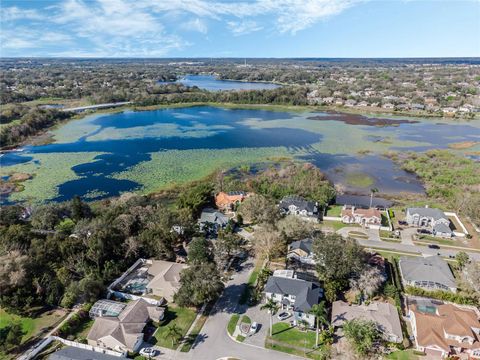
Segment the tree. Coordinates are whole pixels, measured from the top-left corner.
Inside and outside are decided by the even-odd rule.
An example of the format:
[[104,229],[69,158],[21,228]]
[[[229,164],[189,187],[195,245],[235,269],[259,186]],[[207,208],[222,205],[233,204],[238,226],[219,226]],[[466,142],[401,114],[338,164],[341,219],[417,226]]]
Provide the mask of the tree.
[[462,251],[461,251],[456,254],[455,259],[456,259],[460,270],[462,270],[469,261],[470,260],[468,255],[466,252]]
[[240,250],[243,243],[243,239],[236,234],[232,233],[227,233],[220,230],[217,238],[214,243],[215,254],[215,258],[219,260],[216,261],[221,263],[221,267],[226,265],[226,264],[232,256],[234,254]]
[[322,301],[318,304],[313,305],[309,313],[315,316],[316,324],[316,341],[315,343],[317,347],[319,344],[319,332],[320,324],[324,325],[328,324],[327,316],[327,312],[325,307],[325,303],[326,302]]
[[25,332],[22,328],[21,322],[13,322],[13,323],[1,329],[0,330],[0,346],[4,347],[7,350],[9,350],[21,344],[22,338],[25,334]]
[[178,208],[183,209],[181,208],[189,209],[191,213],[195,215],[199,213],[200,209],[208,203],[211,199],[213,189],[211,185],[212,184],[202,183],[197,185],[196,185],[185,191],[181,193],[177,199],[177,204]]
[[277,226],[278,230],[284,233],[288,241],[300,240],[311,236],[314,231],[314,224],[315,223],[303,220],[297,216],[293,215],[288,215],[277,222]]
[[180,329],[176,323],[171,323],[168,327],[167,325],[166,333],[166,337],[171,339],[172,343],[172,347],[181,339],[182,335],[182,333]]
[[378,188],[371,188],[370,191],[371,194],[370,199],[370,208],[372,207],[373,203],[373,198],[374,194],[379,192]]
[[361,355],[365,355],[374,351],[374,343],[380,338],[380,334],[376,323],[369,321],[361,319],[352,319],[352,320],[344,322],[343,327],[343,331],[345,336],[349,341],[357,353]]
[[214,263],[207,263],[205,264],[196,264],[182,271],[180,275],[180,288],[174,296],[174,301],[181,306],[198,306],[211,301],[218,297],[224,289],[224,285],[221,280],[221,276],[217,268]]
[[190,243],[188,247],[188,264],[195,264],[199,265],[200,264],[212,262],[213,256],[210,246],[210,242],[202,237],[195,237]]
[[285,239],[281,233],[277,230],[265,226],[256,230],[256,231],[253,237],[253,243],[255,252],[258,258],[265,258],[269,260],[273,256],[279,255],[286,250],[286,243]]
[[312,249],[316,262],[316,268],[320,278],[324,283],[327,299],[331,301],[334,298],[337,291],[345,287],[348,283],[348,279],[351,274],[361,272],[365,263],[365,254],[355,240],[348,238],[344,238],[337,234],[329,234],[325,235],[323,233],[314,238]]
[[270,336],[273,336],[273,317],[277,311],[278,311],[279,307],[273,299],[269,298],[265,304],[261,306],[260,310],[267,310],[270,315]]
[[382,285],[386,280],[384,275],[378,267],[372,266],[367,265],[357,277],[350,279],[350,285],[352,289],[359,292],[367,297],[371,297]]
[[462,273],[464,278],[466,281],[474,291],[479,292],[480,292],[480,262],[478,261],[470,261],[465,267]]
[[238,212],[244,221],[248,223],[260,223],[275,224],[278,219],[280,218],[280,214],[278,208],[274,202],[268,199],[261,195],[255,194],[248,197],[243,201],[239,207]]

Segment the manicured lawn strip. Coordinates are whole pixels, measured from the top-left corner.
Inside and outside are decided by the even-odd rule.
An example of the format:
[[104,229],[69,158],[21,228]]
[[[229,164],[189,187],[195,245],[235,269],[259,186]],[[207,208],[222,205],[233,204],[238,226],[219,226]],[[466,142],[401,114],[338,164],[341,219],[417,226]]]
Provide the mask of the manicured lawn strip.
[[356,231],[350,231],[349,234],[349,236],[357,237],[359,238],[368,239],[368,237],[365,233]]
[[155,333],[156,345],[172,349],[176,349],[177,345],[172,346],[171,339],[166,336],[167,332],[167,328],[171,323],[175,323],[184,337],[190,327],[196,316],[196,312],[192,309],[188,308],[184,308],[170,305],[165,313],[165,319],[161,322],[159,327]]
[[267,339],[265,343],[265,348],[274,350],[302,357],[305,357],[316,360],[321,360],[325,359],[325,358],[321,352],[322,351],[316,350],[308,350],[308,352],[301,351],[290,347],[271,343]]
[[240,316],[239,314],[233,314],[229,321],[229,322],[227,326],[227,330],[230,335],[233,335],[234,332]]
[[243,315],[241,319],[241,323],[251,324],[252,322],[250,318],[248,316],[244,315]]
[[194,327],[187,338],[185,343],[181,349],[181,352],[186,352],[190,351],[192,346],[195,341],[195,340],[200,333],[203,326],[208,318],[208,315],[201,315]]
[[261,264],[256,264],[255,268],[254,269],[250,275],[248,281],[247,280],[247,285],[244,290],[240,298],[239,303],[240,304],[246,304],[249,298],[251,290],[252,290],[255,285],[261,268]]
[[347,224],[343,223],[340,221],[336,221],[324,220],[323,223],[324,226],[332,227],[335,231],[345,227],[361,227],[356,224]]
[[295,346],[299,347],[303,347],[312,348],[315,346],[315,332],[311,331],[306,331],[306,332],[298,330],[298,328],[292,327],[286,323],[281,322],[273,325],[273,334],[272,339],[281,342]]
[[398,360],[417,360],[421,356],[420,354],[416,354],[416,350],[408,349],[410,350],[396,351],[394,352],[388,355],[387,354],[387,359]]
[[426,235],[420,235],[417,242],[416,240],[415,242],[431,243],[429,242],[436,243],[446,245],[454,246],[458,246],[457,245],[455,240],[444,239]]
[[329,205],[327,209],[327,215],[325,216],[336,217],[340,217],[341,215],[341,211],[343,207],[340,205]]
[[236,340],[240,342],[243,342],[245,340],[245,336],[239,335],[237,335]]

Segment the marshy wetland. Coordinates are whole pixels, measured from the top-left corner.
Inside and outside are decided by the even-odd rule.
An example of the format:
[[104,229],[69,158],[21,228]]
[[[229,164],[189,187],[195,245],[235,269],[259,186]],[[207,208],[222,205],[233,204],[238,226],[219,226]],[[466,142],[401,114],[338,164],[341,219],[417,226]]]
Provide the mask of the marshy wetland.
[[[400,169],[382,154],[391,151],[401,152],[411,150],[420,151],[436,148],[449,148],[460,153],[474,153],[480,151],[480,124],[475,121],[436,119],[378,118],[338,113],[272,111],[255,108],[234,109],[211,106],[193,106],[145,111],[126,111],[112,114],[90,115],[78,120],[73,120],[51,131],[53,142],[45,145],[27,146],[21,150],[5,153],[0,159],[2,180],[6,181],[15,173],[32,174],[31,178],[21,182],[22,190],[3,197],[3,201],[63,201],[79,195],[87,199],[95,200],[129,191],[147,193],[172,185],[202,178],[216,170],[252,163],[266,163],[280,159],[294,159],[311,162],[323,170],[332,181],[351,192],[368,193],[371,187],[377,187],[382,193],[423,192],[423,186],[415,176]],[[455,148],[452,144],[469,142],[472,146]]]

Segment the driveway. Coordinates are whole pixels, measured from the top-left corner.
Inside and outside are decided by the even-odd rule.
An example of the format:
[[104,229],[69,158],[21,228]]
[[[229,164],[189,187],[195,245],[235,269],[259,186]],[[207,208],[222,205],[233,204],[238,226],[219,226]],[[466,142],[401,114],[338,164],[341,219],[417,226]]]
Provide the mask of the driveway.
[[413,237],[416,233],[418,231],[414,228],[406,228],[408,229],[401,230],[401,243],[407,245],[414,245],[413,241]]

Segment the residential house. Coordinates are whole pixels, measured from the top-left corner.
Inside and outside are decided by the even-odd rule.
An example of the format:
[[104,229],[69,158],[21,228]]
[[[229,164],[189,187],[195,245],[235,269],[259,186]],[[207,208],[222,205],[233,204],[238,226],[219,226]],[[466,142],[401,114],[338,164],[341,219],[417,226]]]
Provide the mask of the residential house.
[[421,111],[425,109],[425,106],[422,104],[416,103],[414,103],[410,105],[410,108],[413,110]]
[[439,256],[419,257],[407,257],[405,256],[400,258],[399,263],[400,272],[403,284],[406,286],[410,286],[419,287],[428,290],[439,290],[456,292],[457,288],[454,276],[447,262]]
[[106,316],[96,317],[94,323],[87,336],[87,340],[89,345],[102,347],[122,352],[137,352],[142,344],[144,337],[143,331],[147,323],[151,321],[158,322],[164,317],[164,308],[149,304],[148,302],[141,298],[130,302],[118,316]]
[[210,208],[202,209],[202,212],[198,221],[200,228],[200,230],[216,234],[219,229],[225,228],[228,223],[229,219],[226,215],[214,209]]
[[450,221],[446,215],[439,209],[426,207],[424,208],[407,208],[406,213],[406,222],[411,226],[421,227],[431,229],[433,236],[444,237],[453,237],[453,232],[450,228]]
[[230,192],[220,192],[216,195],[215,199],[215,203],[218,208],[222,210],[229,211],[234,210],[236,206],[240,204],[248,195],[246,192],[240,191],[234,191]]
[[350,107],[351,107],[355,106],[357,102],[356,101],[352,99],[348,99],[347,101],[346,99],[345,106]]
[[332,305],[332,313],[331,324],[336,328],[341,328],[345,322],[355,319],[361,319],[374,322],[385,340],[389,342],[400,343],[403,341],[403,334],[397,309],[392,305],[388,303],[375,301],[370,302],[368,305],[358,305],[352,304],[352,305],[340,300],[334,302]]
[[280,201],[279,206],[281,213],[288,215],[293,215],[301,217],[305,219],[317,221],[321,218],[321,214],[318,207],[318,202],[309,201],[299,196],[286,196]]
[[151,260],[151,265],[147,268],[148,276],[150,280],[146,286],[146,294],[150,294],[158,297],[162,297],[171,302],[173,301],[173,297],[180,287],[180,275],[182,271],[188,267],[187,265],[178,263],[161,260]]
[[318,285],[312,282],[296,278],[294,272],[290,270],[281,272],[276,271],[273,275],[269,277],[264,289],[266,299],[271,299],[277,303],[283,309],[293,312],[294,318],[294,323],[297,324],[301,321],[305,321],[311,328],[315,327],[315,316],[309,313],[313,305],[318,304],[323,292]]
[[128,359],[120,354],[116,355],[112,355],[97,351],[81,348],[72,346],[68,346],[57,350],[53,352],[48,356],[47,360],[122,360]]
[[451,304],[444,304],[436,306],[423,306],[413,305],[409,307],[409,317],[415,341],[416,350],[423,352],[433,358],[446,358],[450,356],[457,357],[463,359],[480,358],[480,317],[477,309],[464,308]]
[[384,109],[388,109],[393,110],[395,107],[395,105],[391,103],[386,103],[382,105],[383,110]]
[[315,263],[313,256],[312,248],[313,240],[308,238],[302,240],[296,241],[288,245],[288,249],[287,258],[293,260],[297,261],[304,264],[310,265],[314,265]]
[[374,225],[381,225],[381,214],[379,210],[375,208],[364,209],[353,206],[348,205],[344,205],[341,212],[341,218],[343,223],[352,224],[359,224],[363,226]]
[[457,111],[458,110],[452,107],[444,107],[446,108],[442,108],[442,113],[443,111],[444,115],[449,116],[454,116],[456,113]]
[[368,105],[369,104],[365,101],[361,101],[356,105],[359,107],[367,107]]

